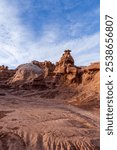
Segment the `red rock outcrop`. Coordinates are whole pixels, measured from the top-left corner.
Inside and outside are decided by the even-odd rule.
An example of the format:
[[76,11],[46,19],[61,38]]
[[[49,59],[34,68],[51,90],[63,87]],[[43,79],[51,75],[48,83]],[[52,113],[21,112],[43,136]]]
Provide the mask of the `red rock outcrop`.
[[3,71],[8,70],[8,66],[6,66],[2,65],[1,67],[0,65],[0,71]]
[[53,70],[55,69],[55,65],[49,61],[42,62],[36,61],[35,60],[31,62],[35,65],[36,65],[44,70],[44,77],[46,78],[48,76],[52,76]]
[[[73,99],[68,102],[72,104],[80,107],[84,107],[86,108],[88,102],[88,108],[89,106],[93,108],[93,106],[99,107],[100,83],[100,63],[98,62],[92,63],[88,66],[82,67],[75,66],[73,57],[71,55],[70,50],[65,50],[64,54],[62,56],[59,61],[55,65],[49,61],[42,62],[36,61],[32,61],[32,63],[26,64],[21,65],[17,67],[16,72],[15,74],[11,73],[10,72],[9,70],[5,69],[4,70],[2,65],[2,70],[0,73],[0,80],[4,80],[5,82],[2,81],[1,86],[9,85],[14,87],[15,86],[26,89],[30,89],[35,88],[39,90],[44,90],[48,89],[53,90],[51,89],[59,88],[58,91],[60,91],[61,87],[61,86],[66,87],[71,89],[71,85],[72,86],[74,90],[70,96]],[[66,95],[66,98],[69,98],[69,95],[70,94]],[[6,80],[7,82],[9,84],[6,84]]]
[[56,63],[56,66],[54,71],[55,75],[55,76],[59,77],[57,76],[61,76],[63,80],[63,75],[64,77],[64,81],[61,82],[65,82],[72,83],[77,81],[78,69],[74,64],[74,60],[70,53],[72,51],[70,50],[65,50],[64,53],[61,58],[59,62]]
[[33,85],[33,87],[39,87],[40,85],[47,87],[51,88],[54,85],[60,86],[61,84],[66,85],[72,85],[72,83],[75,83],[77,87],[79,84],[83,84],[84,85],[89,83],[94,77],[94,76],[100,69],[99,63],[93,63],[87,67],[79,67],[74,65],[74,60],[72,56],[71,55],[71,50],[65,50],[64,53],[60,59],[55,65],[49,61],[42,62],[36,61],[32,61],[32,63],[18,66],[16,70],[17,70],[15,75],[13,76],[9,82],[10,84],[14,84],[15,83],[17,85],[26,84],[26,86],[31,85]]
[[0,88],[9,88],[9,84],[8,86],[7,82],[15,73],[15,70],[9,69],[7,68],[9,67],[1,66],[0,67]]
[[92,64],[86,67],[81,68],[79,77],[81,82],[80,83],[76,88],[78,92],[70,102],[71,104],[87,109],[92,109],[99,108],[100,106],[100,63],[98,62],[94,63],[90,63]]

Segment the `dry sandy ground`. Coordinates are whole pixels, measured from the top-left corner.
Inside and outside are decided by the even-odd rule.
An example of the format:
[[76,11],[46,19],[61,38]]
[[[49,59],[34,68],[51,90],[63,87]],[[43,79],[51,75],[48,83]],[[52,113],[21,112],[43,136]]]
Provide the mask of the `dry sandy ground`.
[[50,99],[40,98],[39,91],[34,90],[27,91],[21,90],[16,92],[13,90],[0,90],[0,150],[99,150],[99,110],[95,111],[87,110],[72,106],[66,103],[66,100],[62,99],[54,98]]

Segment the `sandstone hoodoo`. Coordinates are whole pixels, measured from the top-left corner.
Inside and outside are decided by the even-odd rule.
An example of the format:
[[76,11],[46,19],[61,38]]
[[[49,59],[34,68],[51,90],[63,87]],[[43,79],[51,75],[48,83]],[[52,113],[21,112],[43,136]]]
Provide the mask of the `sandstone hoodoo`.
[[73,57],[72,57],[70,52],[72,51],[70,50],[65,50],[64,53],[61,58],[60,61],[56,63],[56,66],[54,72],[56,75],[56,76],[60,75],[63,76],[64,74],[64,79],[65,81],[69,81],[69,83],[75,82],[77,81],[78,69],[74,64],[74,60]]
[[4,71],[8,70],[8,66],[6,66],[2,65],[1,67],[0,65],[0,71]]
[[63,74],[67,73],[67,68],[70,64],[70,66],[74,66],[74,60],[70,53],[72,51],[68,50],[65,50],[65,51],[61,58],[59,62],[56,63],[56,66],[54,71],[57,75],[57,73]]
[[74,60],[72,56],[71,50],[65,50],[64,53],[58,62],[55,64],[49,61],[40,62],[35,60],[30,63],[19,65],[16,69],[12,70],[4,66],[0,66],[0,150],[86,150],[100,150],[99,138],[100,138],[99,124],[100,88],[100,63],[98,62],[92,63],[88,66],[76,66]]

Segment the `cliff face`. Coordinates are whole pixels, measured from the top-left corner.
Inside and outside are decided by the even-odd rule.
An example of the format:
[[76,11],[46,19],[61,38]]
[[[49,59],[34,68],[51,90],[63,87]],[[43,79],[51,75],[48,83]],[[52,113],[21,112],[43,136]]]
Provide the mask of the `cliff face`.
[[54,64],[49,61],[42,62],[36,61],[32,61],[31,63],[18,66],[15,70],[10,70],[5,67],[0,70],[0,150],[5,150],[9,149],[14,150],[81,150],[86,149],[95,150],[99,150],[99,124],[100,84],[100,62],[94,63],[86,67],[81,67],[75,66],[73,57],[71,55],[70,50],[66,50],[58,62]]
[[80,83],[77,87],[78,92],[70,102],[72,104],[80,107],[86,109],[95,109],[100,107],[100,64],[98,63],[92,63],[91,65],[82,69],[81,84]]

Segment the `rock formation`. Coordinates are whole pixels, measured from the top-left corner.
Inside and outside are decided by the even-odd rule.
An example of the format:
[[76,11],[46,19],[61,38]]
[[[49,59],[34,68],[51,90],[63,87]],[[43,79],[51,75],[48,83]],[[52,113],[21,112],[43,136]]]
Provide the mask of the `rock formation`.
[[34,79],[38,78],[42,79],[43,77],[43,70],[35,65],[30,63],[26,63],[28,64],[25,64],[18,66],[17,70],[14,76],[10,79],[9,83],[12,84],[20,85],[28,83],[26,84],[29,84],[34,81]]
[[9,88],[9,84],[8,86],[7,82],[15,73],[15,70],[10,70],[12,69],[9,70],[7,66],[2,65],[1,67],[0,65],[0,87],[3,88]]
[[98,62],[95,63],[92,63],[88,66],[87,67],[83,67],[80,69],[79,70],[78,77],[80,80],[80,84],[75,88],[77,88],[79,92],[80,90],[79,94],[75,94],[77,95],[69,102],[72,104],[86,109],[95,108],[99,108],[100,106],[100,101],[99,103],[100,97],[100,63]]
[[56,66],[54,72],[56,75],[56,76],[60,75],[63,76],[64,74],[64,78],[65,82],[67,79],[69,82],[67,83],[71,83],[76,81],[77,79],[78,72],[78,68],[74,65],[74,60],[70,53],[72,51],[70,50],[65,50],[64,53],[61,58],[59,62],[56,63]]
[[0,65],[0,71],[4,71],[8,70],[8,66],[6,66],[2,65],[1,67]]
[[[21,87],[21,85],[26,84],[28,85],[26,86],[33,85],[32,87],[38,87],[36,88],[42,87],[46,87],[51,88],[55,86],[68,85],[76,84],[77,86],[81,84],[86,84],[94,78],[94,76],[100,69],[99,63],[93,63],[87,67],[79,67],[74,65],[74,60],[72,56],[71,55],[71,50],[65,50],[64,53],[60,59],[56,64],[54,64],[49,61],[40,62],[35,60],[28,64],[24,64],[17,67],[15,75],[9,79],[8,84],[12,85],[13,84]],[[3,68],[7,68],[2,66],[1,68],[4,69]],[[6,72],[4,71],[2,71],[2,72]]]
[[68,66],[71,65],[69,66],[74,66],[74,60],[70,53],[72,51],[68,50],[65,50],[64,53],[61,58],[59,62],[56,63],[56,66],[54,71],[57,75],[59,73],[60,74],[64,74],[68,72],[66,71]]
[[36,61],[32,61],[33,64],[36,65],[44,70],[44,77],[46,78],[48,76],[52,75],[54,68],[55,70],[55,65],[49,61],[42,62]]

